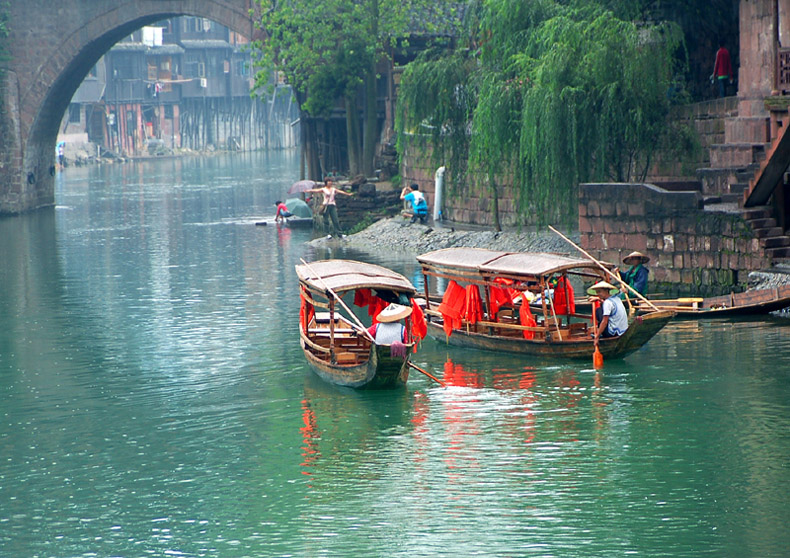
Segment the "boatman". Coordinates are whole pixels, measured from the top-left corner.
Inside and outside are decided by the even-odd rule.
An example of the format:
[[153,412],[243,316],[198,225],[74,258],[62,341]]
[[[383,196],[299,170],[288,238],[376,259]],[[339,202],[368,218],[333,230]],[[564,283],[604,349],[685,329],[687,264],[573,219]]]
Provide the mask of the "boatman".
[[410,316],[412,312],[412,308],[407,306],[391,303],[380,312],[376,317],[377,323],[370,327],[368,331],[375,340],[376,345],[391,345],[394,343],[407,343],[407,331],[404,325],[398,322]]
[[628,329],[628,315],[621,299],[616,295],[620,292],[616,287],[605,281],[600,281],[588,289],[588,293],[602,301],[602,303],[595,311],[598,326],[594,336],[596,347],[600,338],[607,338],[620,336]]
[[637,251],[635,251],[623,258],[623,263],[632,266],[626,271],[621,273],[621,279],[643,296],[647,296],[647,287],[649,270],[643,265],[650,261],[649,257]]

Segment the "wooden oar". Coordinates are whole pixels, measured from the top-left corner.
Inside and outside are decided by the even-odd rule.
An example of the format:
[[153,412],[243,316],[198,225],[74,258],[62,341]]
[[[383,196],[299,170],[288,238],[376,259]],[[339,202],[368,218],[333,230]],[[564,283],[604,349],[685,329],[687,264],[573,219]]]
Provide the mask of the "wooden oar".
[[408,361],[407,363],[410,367],[419,372],[423,374],[433,380],[437,383],[442,387],[446,387],[444,383],[423,369],[412,363],[412,362]]
[[320,275],[316,273],[304,259],[300,258],[300,260],[307,268],[321,283],[328,293],[332,295],[349,314],[351,318],[355,321],[359,329],[358,331],[366,337],[373,343],[375,344],[375,340],[349,307],[345,303],[326,283]]
[[557,234],[583,254],[602,269],[606,273],[612,278],[623,285],[641,300],[643,301],[656,311],[660,310],[639,292],[608,269],[596,259],[556,229],[549,224],[548,228]]
[[[594,346],[593,361],[593,365],[595,370],[603,368],[604,363],[603,360],[603,356],[599,349],[598,343],[596,341]],[[594,333],[597,337],[598,328],[597,319],[595,311],[594,304],[592,306],[592,320]]]

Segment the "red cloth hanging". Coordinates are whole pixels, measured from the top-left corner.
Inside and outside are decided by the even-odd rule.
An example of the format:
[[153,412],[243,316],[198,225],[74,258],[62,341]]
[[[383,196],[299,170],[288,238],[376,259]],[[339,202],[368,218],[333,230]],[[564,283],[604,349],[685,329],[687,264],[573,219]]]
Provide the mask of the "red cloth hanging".
[[494,318],[501,307],[506,304],[510,304],[512,300],[509,293],[505,288],[491,287],[489,292],[490,304],[489,315],[490,319],[494,320]]
[[306,333],[310,322],[315,314],[314,308],[310,294],[303,290],[300,293],[300,325],[303,331]]
[[458,285],[455,281],[451,280],[448,285],[443,297],[442,301],[438,308],[439,313],[441,313],[444,321],[443,328],[449,338],[454,328],[460,328],[462,324],[461,318],[465,314],[466,292],[464,288]]
[[[520,324],[523,326],[532,327],[536,327],[537,325],[528,303],[524,297],[519,310]],[[525,339],[534,339],[534,331],[524,330],[523,335]]]
[[368,307],[368,313],[370,317],[371,315],[373,325],[374,324],[378,323],[377,317],[382,310],[388,306],[388,303],[382,299],[374,296],[371,302]]
[[482,302],[479,289],[477,285],[471,284],[466,287],[465,306],[465,318],[467,322],[473,324],[479,321],[483,318],[483,311]]
[[354,300],[354,305],[360,307],[364,307],[369,305],[374,297],[371,293],[370,289],[364,288],[355,291]]
[[423,311],[414,299],[411,299],[412,307],[412,313],[410,318],[411,324],[411,332],[414,337],[420,340],[424,339],[427,334],[427,324],[425,320]]
[[569,281],[567,281],[565,276],[561,276],[554,289],[554,303],[555,313],[558,315],[568,315],[575,314],[575,302],[573,289]]

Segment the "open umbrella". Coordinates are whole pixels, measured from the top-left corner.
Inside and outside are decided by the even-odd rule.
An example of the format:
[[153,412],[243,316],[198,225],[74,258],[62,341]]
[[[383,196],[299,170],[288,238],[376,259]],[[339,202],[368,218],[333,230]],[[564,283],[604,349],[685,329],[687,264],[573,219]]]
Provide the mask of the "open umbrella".
[[295,216],[305,218],[312,218],[312,212],[307,203],[300,199],[295,198],[291,198],[286,200],[285,204],[289,211]]
[[287,194],[294,194],[304,192],[314,188],[316,184],[313,180],[302,180],[294,183],[289,189]]

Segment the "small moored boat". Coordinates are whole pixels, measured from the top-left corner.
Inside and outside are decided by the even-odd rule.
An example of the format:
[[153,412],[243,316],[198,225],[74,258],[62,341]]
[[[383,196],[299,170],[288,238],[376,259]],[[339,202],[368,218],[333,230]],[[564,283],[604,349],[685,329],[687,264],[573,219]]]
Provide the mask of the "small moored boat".
[[[429,335],[451,345],[552,357],[589,358],[594,350],[593,332],[595,324],[593,314],[581,314],[576,311],[572,284],[580,285],[598,282],[602,277],[601,264],[613,272],[613,265],[548,253],[512,253],[470,248],[447,248],[418,256],[425,279],[426,312]],[[675,312],[654,310],[630,317],[628,329],[619,337],[601,338],[599,343],[600,353],[605,357],[623,357],[640,348],[669,322]],[[442,298],[430,292],[430,282],[436,284],[439,280],[448,282]],[[535,294],[541,297],[540,311],[532,315],[529,302]]]
[[[409,358],[414,346],[413,340],[420,335],[419,321],[423,320],[422,313],[413,301],[416,290],[409,280],[395,272],[380,266],[351,260],[324,260],[295,266],[300,285],[301,304],[300,319],[300,343],[310,367],[323,379],[334,384],[356,388],[387,388],[405,385],[409,375]],[[416,308],[406,326],[408,343],[376,344],[370,334],[342,300],[342,296],[353,292],[357,306],[368,306],[372,317],[388,304],[395,302]],[[346,311],[346,317],[339,313],[340,307]],[[315,311],[316,307],[326,311]]]
[[[749,290],[739,293],[707,298],[697,298],[693,297],[661,300],[651,299],[651,303],[660,309],[672,310],[677,313],[678,317],[689,318],[712,318],[736,316],[762,314],[780,310],[790,306],[790,285],[782,285],[774,288]],[[640,310],[645,308],[644,302],[640,306]]]

